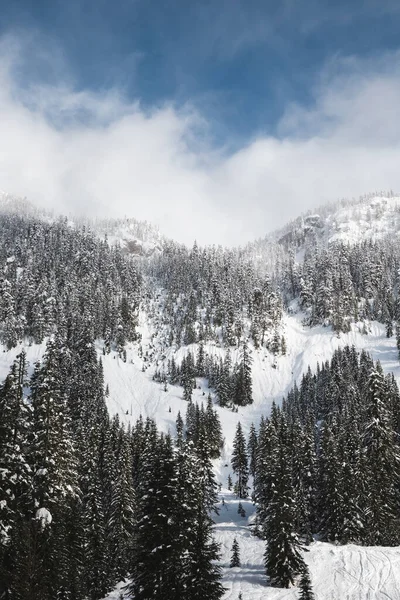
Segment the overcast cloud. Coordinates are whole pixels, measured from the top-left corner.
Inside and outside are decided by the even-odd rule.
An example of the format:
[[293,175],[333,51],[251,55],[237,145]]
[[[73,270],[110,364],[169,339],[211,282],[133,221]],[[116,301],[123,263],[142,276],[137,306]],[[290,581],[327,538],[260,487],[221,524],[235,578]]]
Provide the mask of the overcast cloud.
[[155,222],[165,234],[182,242],[240,244],[264,235],[301,212],[329,200],[384,189],[400,190],[400,53],[394,53],[369,61],[352,58],[333,60],[322,72],[314,91],[315,105],[310,109],[295,105],[287,106],[278,128],[279,137],[259,137],[231,155],[215,150],[207,140],[212,125],[205,116],[189,108],[178,110],[172,106],[164,106],[150,113],[142,110],[139,103],[128,104],[116,89],[106,94],[75,93],[72,87],[37,86],[27,89],[21,86],[21,68],[27,48],[8,36],[0,46],[0,189],[65,213],[78,212],[101,216],[130,216]]

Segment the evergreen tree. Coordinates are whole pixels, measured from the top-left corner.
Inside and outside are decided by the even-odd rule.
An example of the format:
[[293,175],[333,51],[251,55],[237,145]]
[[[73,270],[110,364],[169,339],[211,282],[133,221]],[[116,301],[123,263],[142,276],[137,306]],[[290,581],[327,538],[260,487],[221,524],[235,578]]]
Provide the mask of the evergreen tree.
[[75,448],[72,440],[70,419],[65,397],[62,390],[61,373],[62,375],[60,350],[53,341],[48,341],[42,365],[37,365],[31,385],[33,416],[33,435],[30,451],[32,459],[33,481],[33,494],[35,507],[51,509],[69,498],[73,498],[79,493],[77,483],[77,468]]
[[[177,500],[173,486],[174,478],[174,464],[172,447],[169,440],[159,439],[156,446],[146,447],[141,468],[141,472],[138,493],[138,507],[137,524],[135,534],[135,548],[132,563],[132,571],[133,579],[130,589],[136,599],[166,599],[169,593],[171,599],[176,597],[176,582],[180,581],[179,572],[182,565],[175,562],[175,557],[171,550],[174,546],[174,541],[179,534],[175,529],[173,516],[177,508]],[[178,573],[178,579],[174,578]]]
[[237,541],[237,538],[235,536],[232,546],[231,550],[231,554],[230,567],[232,568],[241,566],[239,545]]
[[113,571],[116,581],[123,579],[129,571],[130,565],[130,560],[133,550],[133,541],[135,521],[135,513],[136,509],[134,488],[133,488],[131,456],[128,437],[122,428],[119,429],[118,446],[116,453],[116,471],[114,478],[111,500],[109,522],[108,520],[110,558],[113,565]]
[[246,498],[248,495],[248,466],[246,444],[240,421],[237,426],[236,432],[233,444],[233,449],[231,462],[233,471],[237,476],[237,480],[235,484],[235,493],[241,498]]
[[253,422],[250,427],[249,438],[247,448],[249,463],[249,474],[254,478],[256,470],[257,448],[257,435],[255,427]]
[[[304,562],[300,552],[301,547],[295,529],[295,522],[296,510],[291,482],[290,461],[281,438],[279,447],[275,450],[271,475],[272,482],[270,502],[266,509],[265,533],[267,542],[265,554],[265,566],[271,585],[286,588],[294,584],[297,576],[304,569]],[[285,427],[283,422],[281,427]],[[281,431],[281,436],[285,432]]]
[[23,351],[15,361],[10,372],[0,390],[0,526],[0,548],[7,546],[13,525],[19,514],[25,512],[29,503],[29,491],[31,483],[30,469],[24,449],[27,445],[30,423],[30,413],[28,405],[24,398],[24,388],[27,383],[26,366],[26,357]]
[[237,367],[234,398],[235,404],[241,406],[245,406],[253,402],[252,395],[251,358],[247,344],[245,343],[242,348],[241,357],[241,361]]
[[398,514],[400,482],[400,452],[391,423],[389,406],[388,389],[380,364],[377,363],[376,368],[371,371],[368,383],[367,406],[367,420],[364,432],[363,444],[368,471],[367,475],[369,492],[366,509],[367,531],[367,539],[369,544],[393,545],[398,540],[399,532],[399,525]]
[[314,600],[314,595],[312,589],[311,581],[309,571],[305,564],[302,572],[300,582],[300,593],[299,600]]

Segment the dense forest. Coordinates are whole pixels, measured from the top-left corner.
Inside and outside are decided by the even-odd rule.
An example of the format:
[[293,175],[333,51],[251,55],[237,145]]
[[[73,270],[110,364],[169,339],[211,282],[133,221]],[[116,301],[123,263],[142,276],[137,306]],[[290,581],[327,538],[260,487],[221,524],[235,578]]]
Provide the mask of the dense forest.
[[221,426],[210,404],[205,408],[188,404],[188,420],[177,425],[177,439],[160,434],[154,421],[140,419],[133,428],[123,429],[117,417],[109,418],[105,402],[102,367],[89,336],[80,338],[73,348],[58,336],[48,344],[42,361],[36,365],[32,377],[28,382],[25,353],[19,355],[0,390],[0,597],[21,600],[85,599],[99,600],[124,577],[133,576],[132,591],[137,599],[161,598],[216,599],[221,597],[220,571],[213,561],[218,558],[218,548],[212,539],[211,518],[217,498],[211,459],[219,456],[222,440]]
[[308,545],[316,534],[318,539],[341,544],[353,543],[369,545],[395,546],[400,544],[400,396],[398,387],[392,375],[384,376],[379,362],[375,364],[367,353],[357,354],[354,348],[347,347],[336,352],[331,361],[320,366],[314,374],[309,370],[303,377],[299,388],[295,386],[284,400],[281,408],[274,405],[270,416],[260,422],[258,434],[250,437],[249,448],[250,467],[254,478],[254,496],[258,509],[257,533],[268,541],[265,557],[267,571],[273,583],[287,587],[301,570],[299,566],[301,542]]
[[[223,594],[218,546],[212,537],[213,518],[217,512],[217,487],[212,462],[222,455],[225,437],[213,400],[223,409],[236,411],[253,403],[252,356],[261,347],[275,357],[290,350],[282,325],[286,311],[302,311],[303,326],[329,325],[338,333],[348,331],[354,321],[363,323],[365,335],[372,318],[385,324],[387,336],[400,335],[399,290],[400,254],[396,240],[388,237],[351,246],[341,243],[321,246],[313,229],[308,235],[303,260],[295,261],[300,236],[267,245],[273,249],[267,268],[252,260],[250,249],[188,248],[161,238],[157,241],[162,249],[149,256],[136,256],[98,236],[88,224],[74,226],[68,220],[7,212],[0,215],[0,340],[5,348],[43,343],[46,351],[36,365],[29,365],[22,349],[0,387],[0,598],[10,600],[100,600],[123,579],[136,600],[218,600]],[[258,510],[252,533],[266,541],[265,567],[270,585],[288,587],[299,581],[305,590],[311,586],[302,553],[314,538],[338,544],[400,545],[400,394],[393,375],[386,375],[368,354],[346,346],[313,372],[309,369],[283,400],[246,436],[239,422],[235,437],[229,482],[239,499],[253,498]],[[108,414],[101,353],[115,352],[126,361],[126,343],[142,344],[138,319],[143,312],[151,323],[159,352],[152,365],[155,383],[180,386],[188,407],[169,434],[161,433],[152,419],[140,419],[128,428]],[[202,405],[192,398],[198,379],[206,379],[211,393]],[[232,568],[241,563],[237,541],[232,554]],[[188,345],[178,361],[171,352],[165,360],[166,349],[176,350]],[[225,350],[221,355],[208,352],[210,342]]]

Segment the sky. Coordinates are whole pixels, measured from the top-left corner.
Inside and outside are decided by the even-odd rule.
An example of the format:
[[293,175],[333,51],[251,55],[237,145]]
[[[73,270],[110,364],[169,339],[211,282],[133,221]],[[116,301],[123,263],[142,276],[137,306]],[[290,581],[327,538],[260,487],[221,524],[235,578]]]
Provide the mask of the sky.
[[0,26],[0,189],[67,214],[81,213],[98,216],[130,216],[155,223],[166,235],[185,243],[242,244],[265,235],[301,213],[325,202],[379,190],[400,191],[400,3],[396,0],[278,0],[171,0],[167,2],[143,0],[2,0]]

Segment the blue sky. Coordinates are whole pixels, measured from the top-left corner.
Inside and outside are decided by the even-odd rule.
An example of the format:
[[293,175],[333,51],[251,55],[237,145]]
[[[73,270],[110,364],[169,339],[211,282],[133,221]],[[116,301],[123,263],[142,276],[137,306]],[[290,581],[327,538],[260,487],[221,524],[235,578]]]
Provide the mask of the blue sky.
[[[111,150],[102,164],[115,165],[103,189],[121,189],[117,196],[125,197],[117,211],[161,222],[173,236],[176,216],[171,200],[168,210],[159,208],[173,198],[179,207],[191,189],[190,204],[193,208],[203,203],[215,221],[225,222],[232,207],[237,222],[248,218],[239,208],[249,202],[255,208],[244,227],[227,223],[220,240],[227,243],[242,242],[278,226],[301,209],[343,195],[356,195],[370,190],[370,186],[388,188],[398,186],[396,172],[391,170],[392,153],[385,167],[377,168],[385,153],[396,149],[397,131],[395,126],[399,72],[400,3],[396,0],[331,1],[267,0],[171,0],[167,2],[144,0],[3,0],[0,24],[0,63],[3,67],[3,138],[16,151],[14,160],[0,150],[0,189],[49,200],[57,189],[61,207],[75,208],[74,203],[101,212],[109,208],[108,197],[98,189],[90,189],[74,161],[66,168],[53,165],[54,157],[44,158],[46,147],[60,154],[60,162],[95,137]],[[41,140],[42,163],[26,168],[27,154],[19,145],[20,135],[13,124],[24,120]],[[157,159],[138,170],[139,183],[121,178],[126,157],[139,154],[145,139]],[[290,190],[284,173],[289,177],[307,155],[306,183],[300,174]],[[187,220],[187,241],[196,237],[209,241],[217,240],[217,230],[211,235],[197,235],[188,211]],[[340,162],[340,147],[356,160],[350,177]],[[155,190],[152,170],[159,170],[165,193]],[[233,172],[243,174],[232,190],[228,189]],[[278,195],[282,200],[280,214],[269,202]],[[130,185],[135,202],[131,205],[125,194]],[[309,166],[321,162],[321,152],[326,162],[317,171]],[[329,180],[329,192],[321,190],[321,182]],[[138,197],[146,199],[148,210],[144,211]],[[74,199],[68,200],[67,188],[74,189]],[[201,232],[215,226],[204,221]],[[26,180],[16,174],[30,172]],[[62,172],[57,182],[53,171]],[[78,188],[83,198],[76,202]],[[138,143],[133,149],[132,134]]]
[[[15,0],[2,2],[1,32],[35,32],[42,43],[62,56],[70,77],[78,89],[102,90],[117,86],[131,99],[138,99],[146,108],[172,101],[179,105],[189,102],[201,108],[213,122],[219,138],[230,144],[237,135],[241,139],[263,133],[274,133],[278,122],[288,102],[313,103],[310,91],[324,64],[333,57],[350,55],[369,56],[397,48],[399,44],[400,6],[397,1],[373,0],[327,0],[279,0],[171,0],[166,2],[143,0]],[[58,79],[61,74],[56,70],[49,75],[46,65],[40,65],[33,55],[26,65],[25,78]]]

